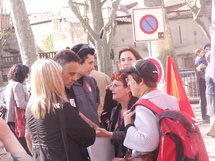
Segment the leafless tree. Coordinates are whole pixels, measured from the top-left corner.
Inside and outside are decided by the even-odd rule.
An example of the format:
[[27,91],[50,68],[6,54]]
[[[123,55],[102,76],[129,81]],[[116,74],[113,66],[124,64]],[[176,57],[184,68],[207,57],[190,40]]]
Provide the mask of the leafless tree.
[[[96,49],[97,55],[98,70],[104,72],[109,75],[112,73],[112,66],[111,62],[110,53],[112,46],[114,34],[115,26],[115,15],[120,2],[120,0],[84,0],[83,3],[78,3],[74,0],[68,0],[68,2],[73,12],[77,17],[87,33],[90,40],[92,44],[94,44]],[[106,19],[104,12],[104,4],[110,6],[106,8],[110,11],[108,16]]]
[[206,16],[210,19],[211,15],[211,7],[212,1],[210,0],[192,0],[194,1],[185,0],[186,3],[190,9],[193,15],[193,19],[197,22],[199,26],[205,35],[209,42],[211,41],[211,35],[210,37],[209,27],[206,27],[204,23],[201,19],[200,12],[201,14],[201,15]]

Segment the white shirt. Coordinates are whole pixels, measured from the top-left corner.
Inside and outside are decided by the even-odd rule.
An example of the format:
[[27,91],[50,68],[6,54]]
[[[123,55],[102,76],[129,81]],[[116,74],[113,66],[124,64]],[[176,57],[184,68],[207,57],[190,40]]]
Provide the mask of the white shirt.
[[[159,143],[159,133],[158,120],[158,116],[156,115],[150,110],[141,105],[137,105],[135,109],[135,118],[134,125],[136,126],[130,126],[127,131],[125,139],[123,144],[128,148],[133,149],[132,156],[135,156],[151,152],[155,150],[158,147]],[[177,99],[165,93],[160,90],[156,90],[142,96],[141,98],[147,99],[159,107],[163,109],[179,110],[179,103]]]

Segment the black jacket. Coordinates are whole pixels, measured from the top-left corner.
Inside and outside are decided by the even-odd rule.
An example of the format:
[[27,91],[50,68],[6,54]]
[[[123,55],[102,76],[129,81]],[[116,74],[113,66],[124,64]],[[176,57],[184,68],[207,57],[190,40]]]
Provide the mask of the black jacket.
[[104,100],[104,104],[103,111],[102,111],[100,119],[101,119],[102,127],[106,129],[107,131],[110,127],[110,119],[111,113],[114,107],[117,106],[117,101],[116,101],[112,99],[113,95],[111,90],[109,89],[110,88],[106,89],[106,94]]
[[[33,147],[33,156],[36,160],[41,161],[66,161],[66,155],[62,138],[59,117],[59,109],[54,113],[47,114],[44,119],[36,119],[32,114],[30,108],[27,108],[26,116],[27,124],[27,128],[29,131],[32,139]],[[69,157],[70,161],[85,161],[87,157],[85,153],[87,147],[93,144],[95,140],[95,130],[88,125],[78,114],[77,110],[73,107],[67,102],[63,106],[66,125],[68,148]]]
[[[124,126],[124,120],[121,126],[119,125],[120,119],[121,108],[122,108],[120,104],[117,105],[117,106],[113,108],[110,119],[110,129],[108,130],[113,132],[113,136],[111,140],[111,142],[114,146],[115,144],[115,156],[118,157],[124,157],[124,156],[126,152],[126,147],[123,146],[123,142],[125,137]],[[132,106],[138,99],[137,97],[132,97],[130,100],[128,105],[128,109],[130,109]],[[117,127],[115,130],[116,125]]]

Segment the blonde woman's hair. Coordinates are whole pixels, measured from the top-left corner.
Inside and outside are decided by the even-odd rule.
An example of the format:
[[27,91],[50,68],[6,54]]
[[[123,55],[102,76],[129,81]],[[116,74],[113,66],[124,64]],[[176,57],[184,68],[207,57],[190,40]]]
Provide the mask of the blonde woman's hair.
[[44,118],[47,113],[55,112],[55,109],[60,108],[61,104],[67,101],[67,97],[66,97],[64,84],[62,78],[62,68],[59,64],[54,61],[50,59],[39,59],[32,65],[31,70],[31,96],[28,104],[28,108],[31,108],[33,114],[35,118]]

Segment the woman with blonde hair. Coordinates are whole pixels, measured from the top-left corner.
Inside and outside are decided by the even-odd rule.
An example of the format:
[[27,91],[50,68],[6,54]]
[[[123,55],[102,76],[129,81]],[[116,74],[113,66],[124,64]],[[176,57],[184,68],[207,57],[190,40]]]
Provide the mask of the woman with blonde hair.
[[[52,60],[44,59],[39,59],[32,65],[31,74],[31,97],[27,108],[26,115],[27,125],[26,136],[29,148],[32,152],[34,158],[39,161],[41,160],[45,161],[54,160],[63,161],[67,160],[74,161],[83,161],[87,159],[84,153],[81,149],[85,148],[93,144],[95,139],[95,130],[88,125],[79,115],[78,111],[73,107],[72,107],[68,101],[65,93],[65,89],[62,77],[62,67],[57,63]],[[65,124],[65,134],[68,142],[63,141],[63,136],[61,132],[62,125],[60,121],[63,117]],[[64,116],[62,117],[61,112]]]

